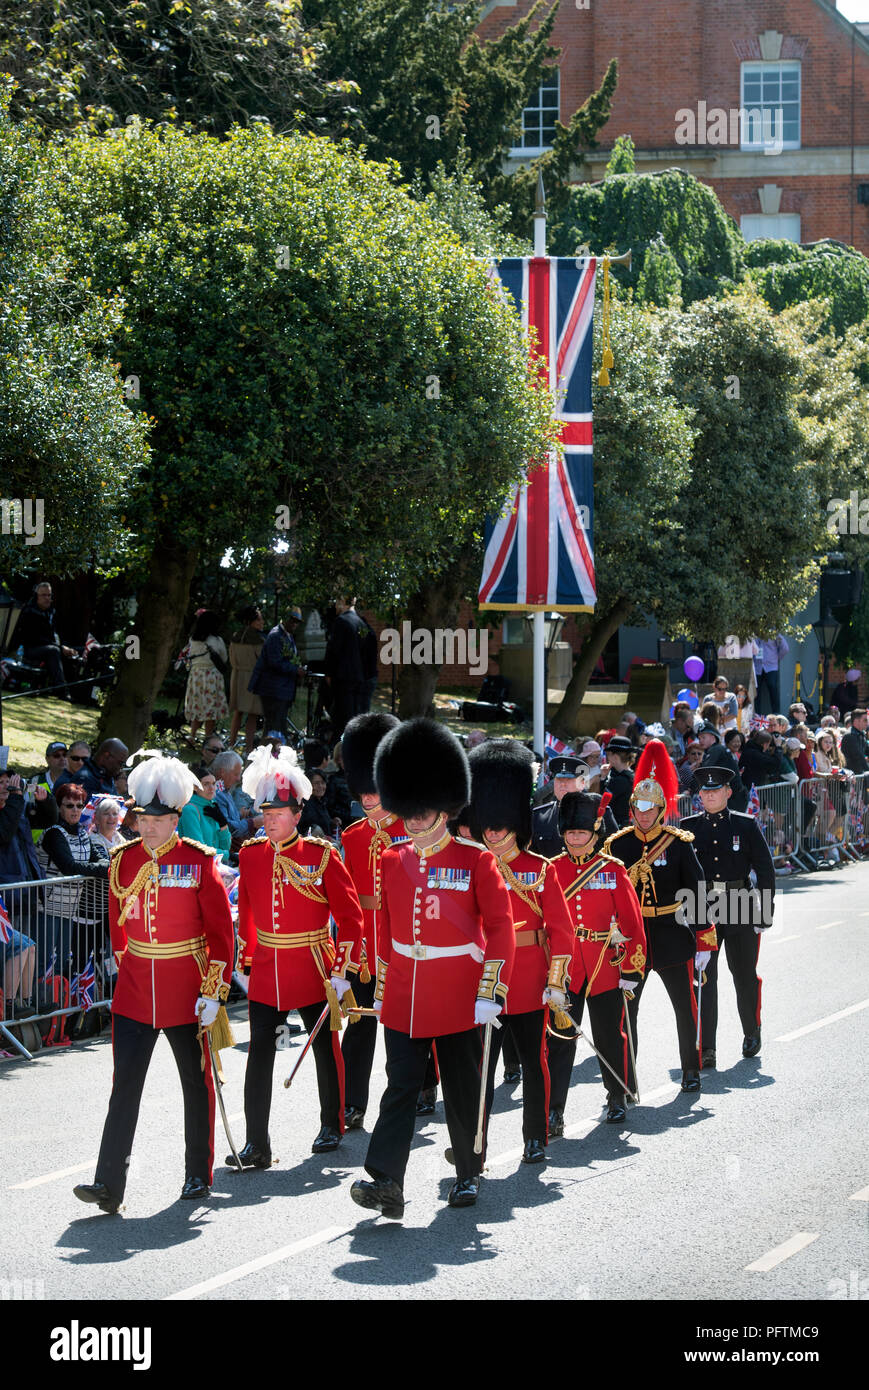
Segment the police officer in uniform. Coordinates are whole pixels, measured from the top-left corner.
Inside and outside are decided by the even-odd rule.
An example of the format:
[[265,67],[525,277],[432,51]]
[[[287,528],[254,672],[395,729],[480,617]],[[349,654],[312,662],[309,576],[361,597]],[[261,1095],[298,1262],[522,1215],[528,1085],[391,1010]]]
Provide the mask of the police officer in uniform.
[[[665,746],[657,739],[645,746],[638,761],[631,799],[631,824],[610,838],[603,849],[623,862],[638,895],[645,924],[648,955],[647,969],[656,971],[667,990],[676,1018],[683,1091],[694,1092],[700,1089],[700,1062],[696,1041],[697,1007],[693,969],[704,970],[717,944],[716,931],[696,914],[703,871],[693,849],[691,832],[665,824],[668,811],[675,811],[678,788],[677,774]],[[637,1019],[639,1004],[648,976],[648,972],[627,1003],[636,1052],[639,1046]]]
[[[549,767],[554,799],[544,801],[533,810],[531,851],[546,858],[554,858],[565,850],[559,827],[559,803],[565,794],[586,790],[591,773],[588,765],[574,755],[560,755],[551,759]],[[608,834],[615,833],[618,827],[611,811],[606,809],[606,829]]]
[[179,759],[152,757],[141,762],[129,775],[129,790],[135,801],[142,835],[116,848],[111,856],[109,912],[111,943],[119,967],[112,1009],[113,1086],[93,1183],[75,1186],[74,1195],[108,1213],[116,1213],[122,1202],[145,1078],[159,1032],[166,1032],[181,1079],[184,1108],[186,1177],[180,1198],[197,1201],[209,1196],[213,1167],[214,1089],[211,1065],[204,1066],[198,1027],[212,1028],[229,993],[234,951],[231,909],[211,848],[177,835],[179,813],[200,783]]
[[[771,852],[754,817],[728,809],[736,775],[725,766],[702,766],[695,774],[691,789],[699,792],[704,812],[682,819],[681,826],[694,835],[694,848],[703,870],[708,905],[734,981],[739,1015],[743,1029],[743,1057],[754,1057],[761,1049],[761,979],[756,975],[761,933],[773,924],[775,873]],[[706,976],[701,995],[702,1061],[704,1068],[716,1067],[718,955],[713,953],[706,968]],[[753,871],[759,893],[753,889],[748,875]]]
[[479,1104],[482,1045],[480,1028],[502,1013],[515,949],[510,897],[491,853],[477,846],[452,839],[445,822],[469,802],[470,782],[467,756],[454,734],[431,719],[412,719],[390,732],[377,747],[375,781],[382,806],[404,820],[411,842],[386,850],[382,860],[382,914],[375,1000],[384,1028],[388,1080],[364,1164],[371,1179],[354,1182],[350,1196],[361,1206],[400,1220],[404,1211],[403,1181],[413,1135],[416,1103],[432,1042],[436,1042],[445,1111],[457,1173],[448,1198],[450,1207],[466,1207],[477,1202],[482,1157],[473,1151]]

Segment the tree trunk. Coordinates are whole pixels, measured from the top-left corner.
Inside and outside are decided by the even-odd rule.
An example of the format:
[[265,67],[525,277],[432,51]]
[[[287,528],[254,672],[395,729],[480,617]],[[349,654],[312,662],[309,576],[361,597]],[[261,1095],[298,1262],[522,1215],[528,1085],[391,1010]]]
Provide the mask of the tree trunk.
[[[434,634],[436,629],[453,628],[458,618],[459,606],[465,590],[469,557],[461,556],[447,572],[430,578],[409,601],[405,617],[411,622],[413,630],[424,629]],[[433,712],[433,699],[441,667],[434,664],[423,665],[409,664],[401,667],[397,681],[399,697],[398,717],[402,720],[417,716],[431,716]]]
[[101,714],[99,738],[115,737],[121,739],[132,752],[142,746],[154,703],[178,644],[185,618],[197,557],[196,551],[178,549],[158,542],[152,553],[148,574],[137,598],[137,611],[128,636],[138,638],[138,652],[127,656],[128,641],[120,656],[118,681],[109,694]]
[[553,733],[567,741],[576,734],[576,725],[584,695],[587,689],[591,675],[606,644],[613,634],[629,615],[634,605],[630,598],[620,598],[608,612],[598,617],[586,635],[570,681],[561,702],[553,716]]

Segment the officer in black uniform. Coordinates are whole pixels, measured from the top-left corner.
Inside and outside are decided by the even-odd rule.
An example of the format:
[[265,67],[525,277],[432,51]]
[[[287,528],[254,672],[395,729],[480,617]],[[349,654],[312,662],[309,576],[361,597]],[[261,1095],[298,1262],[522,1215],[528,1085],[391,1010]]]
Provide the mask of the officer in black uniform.
[[[549,767],[554,798],[545,801],[532,810],[532,838],[530,848],[532,852],[551,859],[563,853],[565,848],[559,825],[559,808],[561,800],[566,793],[586,791],[591,774],[590,768],[578,757],[571,755],[560,755],[551,759]],[[618,827],[608,807],[605,813],[604,829],[607,835],[615,833]]]
[[[773,924],[775,873],[771,852],[754,817],[729,810],[734,774],[724,766],[701,767],[695,774],[691,790],[699,791],[704,811],[682,820],[681,826],[694,835],[694,848],[703,870],[709,918],[716,926],[735,985],[738,1009],[744,1035],[742,1056],[754,1057],[761,1047],[761,979],[756,975],[761,933]],[[701,993],[702,1067],[716,1067],[717,993],[718,957],[714,952],[707,966],[705,982]],[[749,873],[754,871],[758,892],[752,888]]]
[[[601,792],[608,791],[612,799],[610,807],[612,814],[620,828],[628,825],[630,818],[630,797],[634,783],[634,774],[629,764],[636,748],[628,737],[614,734],[606,746],[606,760],[609,765],[609,771],[606,778],[601,785]],[[611,755],[615,755],[614,762]]]
[[[664,745],[653,739],[642,751],[636,770],[634,788],[630,798],[631,824],[611,837],[604,846],[605,852],[622,861],[638,895],[645,924],[648,959],[646,974],[626,1006],[636,1052],[638,1006],[651,969],[657,972],[668,993],[676,1018],[683,1091],[694,1092],[700,1089],[700,1060],[697,1049],[697,1005],[694,980],[694,968],[702,971],[717,948],[716,932],[697,911],[703,871],[692,847],[691,833],[665,823],[669,809],[675,808],[678,785],[675,769]],[[636,1091],[636,1077],[630,1077],[629,1085]]]

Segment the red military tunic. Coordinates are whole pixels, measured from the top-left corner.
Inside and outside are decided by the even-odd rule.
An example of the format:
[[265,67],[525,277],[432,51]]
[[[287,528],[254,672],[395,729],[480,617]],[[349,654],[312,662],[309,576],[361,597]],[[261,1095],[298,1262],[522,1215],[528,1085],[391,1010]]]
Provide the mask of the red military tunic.
[[412,842],[386,851],[382,861],[382,910],[379,939],[378,988],[383,990],[382,1024],[413,1037],[434,1037],[473,1029],[475,1002],[482,988],[487,997],[505,997],[515,954],[511,901],[492,854],[448,837],[442,847],[434,847],[422,857]]
[[561,957],[566,970],[560,970],[560,987],[566,989],[565,973],[569,972],[573,953],[573,926],[557,875],[549,861],[526,850],[514,849],[513,853],[495,859],[509,892],[514,928],[515,959],[509,979],[509,992],[504,1014],[517,1015],[543,1008],[543,992],[549,979],[551,963]]
[[[348,968],[358,969],[363,927],[362,912],[354,886],[336,848],[328,842],[295,835],[275,846],[266,838],[250,840],[243,845],[239,855],[238,927],[240,959],[251,966],[248,999],[287,1011],[326,1000],[324,981],[332,974],[345,975]],[[337,947],[332,941],[329,929],[330,915],[337,923]]]
[[593,996],[618,987],[620,977],[642,979],[646,963],[646,941],[644,924],[636,892],[622,863],[602,851],[598,852],[577,863],[565,852],[551,863],[561,884],[576,934],[571,974],[571,988],[575,994],[585,985],[587,992]]
[[381,862],[384,851],[397,844],[406,843],[408,838],[404,822],[394,815],[386,815],[376,822],[366,817],[355,822],[342,834],[344,861],[357,892],[363,912],[365,960],[373,977],[378,956],[378,930],[381,905]]
[[165,849],[153,855],[139,838],[113,850],[111,859],[109,917],[112,948],[120,967],[112,1005],[114,1013],[160,1028],[195,1023],[195,1004],[200,992],[225,999],[228,994],[234,954],[232,918],[226,890],[217,869],[213,849],[173,833]]

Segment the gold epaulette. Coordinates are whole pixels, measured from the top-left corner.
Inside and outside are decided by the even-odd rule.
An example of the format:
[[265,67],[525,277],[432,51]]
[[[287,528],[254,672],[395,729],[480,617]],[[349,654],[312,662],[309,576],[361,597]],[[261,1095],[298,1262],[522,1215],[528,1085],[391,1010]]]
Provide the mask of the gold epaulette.
[[255,836],[245,840],[242,844],[241,848],[249,847],[250,846],[264,843],[268,843],[267,837]]
[[324,836],[314,833],[303,836],[299,838],[304,842],[312,842],[326,846],[333,850],[337,849],[335,844]]
[[124,842],[113,847],[110,851],[110,857],[120,854],[124,850],[134,845],[142,843],[142,836],[136,836],[129,840],[125,840]]
[[188,837],[180,836],[179,842],[195,848],[209,856],[214,856],[216,852],[215,848],[204,844]]
[[611,858],[618,857],[611,853],[610,847],[616,840],[625,835],[633,833],[633,826],[626,826],[610,835],[604,844],[601,852]]
[[691,843],[695,840],[695,836],[693,832],[685,831],[679,827],[667,826],[664,831],[687,843]]
[[[621,862],[617,857],[607,852],[606,847],[597,852],[599,858],[612,862]],[[614,839],[615,835],[610,838]]]

